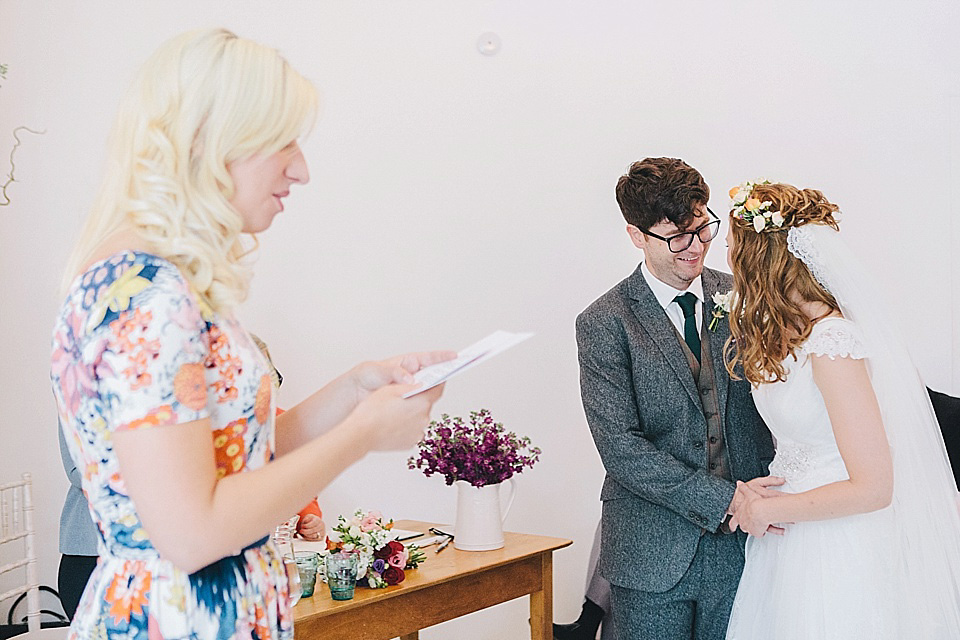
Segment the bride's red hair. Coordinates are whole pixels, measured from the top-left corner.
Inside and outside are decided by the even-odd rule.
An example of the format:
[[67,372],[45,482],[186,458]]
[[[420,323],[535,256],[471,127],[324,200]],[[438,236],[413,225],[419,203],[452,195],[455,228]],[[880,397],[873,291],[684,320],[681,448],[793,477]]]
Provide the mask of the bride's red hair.
[[[734,295],[729,316],[731,336],[724,348],[724,358],[728,371],[736,380],[735,367],[741,364],[743,376],[753,385],[785,380],[785,370],[782,363],[789,355],[795,357],[796,349],[807,339],[814,323],[826,316],[839,311],[839,306],[833,296],[821,287],[801,260],[792,254],[787,247],[788,228],[811,224],[825,224],[838,229],[835,215],[840,208],[827,200],[819,190],[801,189],[781,183],[754,185],[750,197],[772,202],[771,211],[779,210],[785,219],[781,228],[771,227],[757,233],[750,222],[730,217],[733,242],[730,253],[734,282]],[[818,302],[826,305],[826,310],[816,318],[809,318],[800,307],[804,302]]]

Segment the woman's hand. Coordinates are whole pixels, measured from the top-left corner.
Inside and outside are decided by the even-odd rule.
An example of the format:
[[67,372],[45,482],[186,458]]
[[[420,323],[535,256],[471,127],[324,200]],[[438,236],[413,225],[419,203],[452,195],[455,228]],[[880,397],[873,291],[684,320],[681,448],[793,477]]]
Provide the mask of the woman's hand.
[[402,395],[418,387],[410,384],[388,384],[374,391],[361,401],[348,419],[357,425],[361,432],[360,437],[367,438],[367,449],[380,451],[409,449],[420,440],[427,425],[432,407],[442,394],[444,388],[442,384],[408,398],[404,399]]
[[[759,485],[756,489],[749,484],[737,480],[737,492],[741,498],[737,501],[729,523],[730,530],[735,531],[738,527],[745,532],[756,537],[761,537],[768,533],[783,535],[785,529],[774,525],[775,520],[770,514],[771,501],[775,501],[777,497],[765,495],[759,491],[765,488]],[[777,493],[771,490],[770,493]]]
[[325,523],[322,518],[312,513],[307,513],[300,521],[297,528],[300,536],[307,540],[311,540],[315,541],[325,539],[326,531]]
[[[452,351],[431,351],[405,354],[381,361],[362,362],[339,376],[277,419],[276,453],[279,457],[294,450],[342,423],[378,390],[402,385],[405,393],[416,388],[413,384],[413,374],[424,367],[456,358],[456,353]],[[367,410],[360,412],[363,420],[379,422],[382,418],[373,418]],[[405,446],[395,445],[387,448],[407,448],[411,443]]]
[[348,379],[352,381],[358,403],[375,391],[388,384],[398,384],[409,385],[414,383],[413,374],[425,367],[455,358],[457,354],[453,351],[438,351],[407,353],[381,361],[371,361],[358,364],[347,375]]

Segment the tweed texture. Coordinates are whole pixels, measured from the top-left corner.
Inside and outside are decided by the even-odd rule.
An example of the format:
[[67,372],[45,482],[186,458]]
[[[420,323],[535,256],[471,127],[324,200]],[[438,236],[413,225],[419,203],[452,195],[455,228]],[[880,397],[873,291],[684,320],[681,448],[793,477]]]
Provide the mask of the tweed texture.
[[[580,369],[581,393],[586,417],[606,471],[601,497],[603,504],[600,573],[612,583],[625,588],[663,593],[675,586],[691,564],[703,531],[717,532],[735,491],[735,483],[708,473],[707,426],[694,377],[672,324],[638,269],[597,300],[578,316],[576,324]],[[746,380],[732,381],[723,364],[723,346],[730,334],[726,318],[712,331],[707,331],[732,480],[748,480],[765,474],[774,452],[771,437],[756,410]],[[725,293],[732,288],[732,277],[706,268],[701,275],[705,299],[703,323],[710,323],[713,293]],[[728,576],[715,576],[719,585],[737,584],[739,569]],[[746,537],[738,532],[740,551]]]

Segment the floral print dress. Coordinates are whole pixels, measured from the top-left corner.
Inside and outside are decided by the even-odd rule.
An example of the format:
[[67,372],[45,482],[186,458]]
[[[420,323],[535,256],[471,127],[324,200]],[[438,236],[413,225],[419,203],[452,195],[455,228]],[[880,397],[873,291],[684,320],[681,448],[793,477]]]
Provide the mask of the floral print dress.
[[164,427],[209,418],[218,477],[263,467],[274,455],[274,399],[269,368],[252,339],[232,317],[214,312],[197,296],[175,266],[152,254],[124,251],[92,266],[72,283],[54,328],[51,378],[68,447],[83,475],[82,484],[100,533],[98,565],[87,586],[71,628],[69,639],[122,638],[172,639],[285,639],[294,637],[284,564],[267,536],[193,574],[186,574],[157,553],[125,488],[111,440],[115,431]]

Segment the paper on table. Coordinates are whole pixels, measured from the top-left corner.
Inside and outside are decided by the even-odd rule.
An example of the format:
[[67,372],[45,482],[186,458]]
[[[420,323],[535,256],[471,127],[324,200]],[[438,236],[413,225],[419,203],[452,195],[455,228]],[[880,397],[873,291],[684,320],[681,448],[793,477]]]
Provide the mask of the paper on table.
[[441,536],[437,535],[431,537],[420,539],[415,540],[411,541],[411,544],[415,544],[418,548],[422,548],[439,543],[449,538],[446,536]]
[[[390,537],[399,541],[409,541],[405,544],[415,544],[419,547],[424,547],[432,545],[445,539],[448,536],[442,536],[434,535],[425,537],[424,533],[419,531],[399,529],[393,529],[389,532],[394,535]],[[297,550],[320,552],[327,551],[326,540],[313,541],[297,538],[294,541],[294,545]],[[331,539],[337,539],[336,535],[332,534]]]
[[403,395],[407,398],[427,390],[483,362],[533,336],[533,333],[514,333],[498,330],[479,341],[461,350],[455,359],[420,369],[414,376],[415,381],[422,383],[422,386]]
[[395,528],[390,531],[393,535],[393,539],[400,541],[402,541],[418,537],[425,534],[422,532],[410,530],[398,529]]

